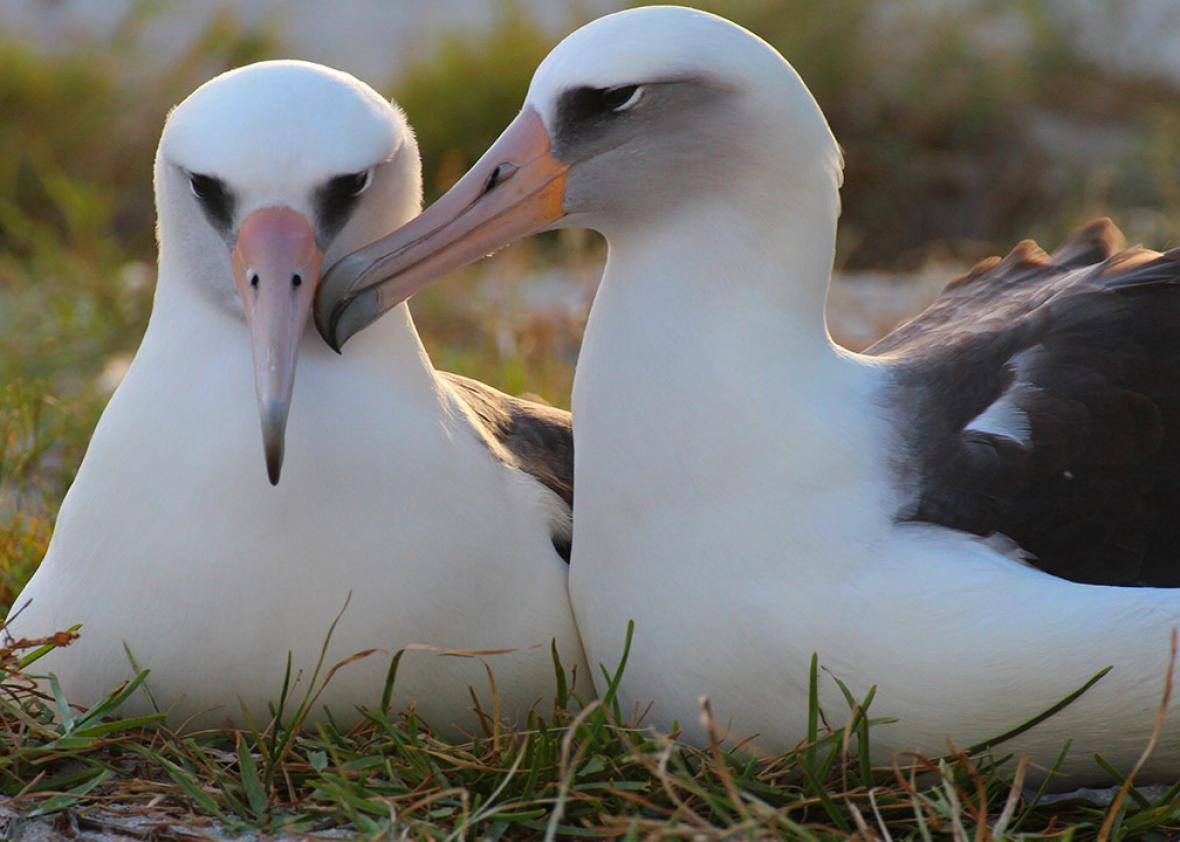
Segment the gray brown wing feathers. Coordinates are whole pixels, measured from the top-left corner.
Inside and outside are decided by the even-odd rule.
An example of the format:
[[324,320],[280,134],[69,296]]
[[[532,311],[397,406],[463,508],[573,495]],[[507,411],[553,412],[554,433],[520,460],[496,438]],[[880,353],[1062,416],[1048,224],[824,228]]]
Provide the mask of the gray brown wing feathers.
[[570,413],[544,404],[511,396],[473,379],[446,372],[437,372],[453,393],[467,408],[474,417],[477,433],[494,456],[505,464],[526,472],[559,497],[565,504],[565,512],[551,524],[553,547],[566,562],[570,561],[573,494],[574,446]]
[[573,507],[573,437],[570,413],[544,404],[510,396],[476,380],[445,372],[438,372],[481,422],[491,448],[500,460],[530,474]]
[[[1119,585],[1180,586],[1180,249],[1164,254],[1141,248],[1122,250],[1122,235],[1109,220],[1098,220],[1049,256],[1031,241],[1022,242],[1004,259],[991,258],[953,282],[926,311],[866,351],[888,363],[893,375],[889,398],[902,447],[896,476],[907,502],[898,519],[935,523],[981,535],[1003,533],[1036,557],[1033,564],[1053,574],[1080,582]],[[1017,432],[1005,434],[980,421],[991,408]]]

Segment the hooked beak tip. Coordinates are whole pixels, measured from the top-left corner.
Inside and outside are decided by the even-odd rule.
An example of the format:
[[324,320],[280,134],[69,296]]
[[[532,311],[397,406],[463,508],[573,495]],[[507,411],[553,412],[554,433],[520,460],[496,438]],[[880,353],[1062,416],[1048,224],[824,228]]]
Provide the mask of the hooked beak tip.
[[355,332],[348,330],[351,320],[345,318],[345,313],[364,293],[355,288],[359,280],[372,266],[372,261],[359,253],[353,253],[342,258],[329,268],[322,279],[317,291],[313,312],[313,317],[318,331],[327,344],[339,354],[343,346]]
[[382,314],[403,303],[437,279],[524,236],[549,226],[566,215],[564,203],[566,175],[570,165],[552,155],[550,136],[539,113],[527,106],[473,168],[434,204],[390,234],[340,259],[325,273],[316,297],[315,322],[327,344],[338,351],[350,338],[377,320]]
[[377,293],[371,290],[355,296],[347,296],[338,301],[333,308],[326,330],[322,333],[330,347],[340,353],[344,345],[355,335],[378,319],[383,312]]
[[347,299],[343,299],[334,306],[325,329],[320,332],[330,348],[338,354],[342,354],[342,349],[349,336],[342,337],[339,330],[340,322],[343,313],[347,306]]

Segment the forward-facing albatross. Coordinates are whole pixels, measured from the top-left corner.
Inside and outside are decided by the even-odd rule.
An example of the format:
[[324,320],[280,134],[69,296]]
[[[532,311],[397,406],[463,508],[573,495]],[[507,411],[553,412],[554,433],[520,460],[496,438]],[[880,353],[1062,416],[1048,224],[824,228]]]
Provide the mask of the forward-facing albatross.
[[[129,372],[101,418],[40,567],[15,604],[10,633],[32,637],[81,624],[81,639],[36,665],[57,674],[69,701],[91,704],[133,673],[125,646],[144,669],[155,700],[178,721],[242,720],[242,704],[261,726],[282,688],[288,651],[306,686],[333,619],[346,604],[324,665],[376,646],[388,652],[353,663],[337,673],[319,700],[348,721],[357,705],[379,704],[390,653],[412,644],[448,649],[519,649],[485,658],[496,678],[504,711],[518,717],[555,688],[550,644],[555,637],[566,668],[583,665],[566,586],[572,458],[568,414],[508,397],[477,382],[434,371],[404,306],[357,342],[345,359],[327,349],[308,322],[320,266],[411,219],[420,207],[420,163],[416,142],[400,111],[349,75],[303,62],[267,62],[226,73],[201,87],[170,114],[154,165],[160,246],[158,287],[148,329]],[[480,659],[414,651],[400,662],[396,702],[414,700],[425,719],[442,728],[474,729],[479,724],[466,688],[472,686],[489,702],[487,674]],[[142,692],[128,702],[133,711],[151,709]]]
[[[678,722],[699,741],[698,698],[709,695],[720,724],[768,749],[784,749],[806,736],[809,658],[820,654],[822,704],[838,722],[847,714],[835,677],[860,695],[879,684],[873,714],[899,717],[875,732],[879,760],[895,750],[946,751],[948,737],[962,747],[1000,734],[1052,706],[1109,664],[1113,669],[1075,704],[1005,746],[1048,766],[1069,737],[1071,784],[1105,776],[1091,760],[1095,752],[1125,771],[1144,749],[1162,693],[1171,631],[1180,619],[1180,254],[1122,249],[1114,227],[1097,223],[1050,257],[1029,242],[953,284],[928,311],[862,356],[832,345],[823,316],[839,210],[841,152],[807,87],[773,47],[723,19],[684,8],[655,7],[606,16],[569,36],[541,63],[518,118],[468,175],[415,222],[347,259],[326,276],[316,311],[322,331],[334,346],[441,273],[534,230],[557,226],[594,227],[610,242],[608,262],[589,319],[573,392],[577,476],[571,593],[580,630],[592,662],[616,662],[630,618],[637,629],[621,692],[627,703],[652,701],[655,724]],[[1180,733],[1171,725],[1147,766],[1150,774],[1180,774]]]

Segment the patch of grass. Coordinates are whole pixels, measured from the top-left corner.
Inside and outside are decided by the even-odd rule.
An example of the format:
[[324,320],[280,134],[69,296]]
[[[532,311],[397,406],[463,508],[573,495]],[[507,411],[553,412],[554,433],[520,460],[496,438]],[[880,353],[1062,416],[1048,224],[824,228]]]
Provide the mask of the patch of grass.
[[1154,800],[1128,782],[1109,809],[1074,800],[1045,806],[1041,800],[1069,746],[1036,793],[1022,789],[1028,762],[1002,754],[1003,743],[937,758],[908,758],[891,768],[871,768],[867,758],[874,728],[886,722],[870,715],[874,690],[858,700],[842,686],[846,710],[820,710],[818,692],[819,662],[812,659],[808,739],[784,755],[757,757],[720,735],[707,701],[701,709],[709,744],[698,749],[644,726],[641,715],[624,710],[616,695],[627,657],[604,679],[605,693],[595,702],[569,694],[565,670],[554,654],[554,693],[519,731],[485,718],[485,731],[464,742],[442,740],[413,712],[388,709],[398,658],[393,659],[381,707],[362,710],[362,722],[350,731],[338,729],[329,715],[310,728],[300,728],[332,671],[319,668],[301,692],[297,677],[287,676],[273,720],[261,728],[177,733],[162,722],[162,714],[119,719],[117,705],[140,687],[147,670],[88,712],[69,707],[55,684],[47,694],[24,677],[47,648],[70,643],[70,632],[46,640],[19,641],[0,650],[0,790],[20,817],[9,833],[26,824],[68,823],[116,832],[309,834],[344,829],[367,838],[478,839],[586,838],[605,839],[1093,839],[1170,839],[1180,832],[1180,796],[1174,791]]

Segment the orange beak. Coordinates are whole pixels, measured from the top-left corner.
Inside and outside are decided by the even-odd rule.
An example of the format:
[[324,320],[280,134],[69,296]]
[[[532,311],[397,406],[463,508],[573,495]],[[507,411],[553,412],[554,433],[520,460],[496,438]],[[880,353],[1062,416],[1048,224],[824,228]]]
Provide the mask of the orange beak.
[[316,325],[323,337],[337,352],[350,337],[435,280],[522,237],[550,226],[564,215],[563,202],[567,164],[552,157],[550,138],[538,113],[526,107],[464,177],[428,209],[394,233],[343,258],[327,271],[315,302]]
[[235,283],[242,299],[251,336],[255,376],[255,388],[260,416],[268,476],[272,485],[278,484],[283,460],[285,431],[292,394],[299,343],[307,325],[321,272],[322,254],[316,244],[314,230],[305,217],[292,209],[279,207],[254,211],[242,223],[232,255]]

